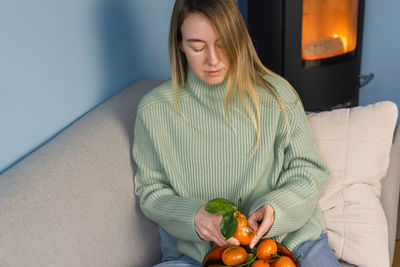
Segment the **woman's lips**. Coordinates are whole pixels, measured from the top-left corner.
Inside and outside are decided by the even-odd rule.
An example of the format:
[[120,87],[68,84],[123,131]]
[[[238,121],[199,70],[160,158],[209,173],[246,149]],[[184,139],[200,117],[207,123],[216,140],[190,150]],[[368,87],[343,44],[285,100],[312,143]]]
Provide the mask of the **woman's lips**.
[[215,71],[206,71],[208,75],[212,76],[216,76],[220,74],[221,70],[217,70]]

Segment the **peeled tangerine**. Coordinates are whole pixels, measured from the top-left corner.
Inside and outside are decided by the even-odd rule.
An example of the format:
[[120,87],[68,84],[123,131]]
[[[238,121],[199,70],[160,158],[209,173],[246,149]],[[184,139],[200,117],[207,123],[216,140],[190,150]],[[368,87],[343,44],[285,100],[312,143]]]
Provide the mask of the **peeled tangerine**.
[[252,229],[247,226],[247,220],[246,216],[238,211],[234,212],[234,217],[237,219],[238,223],[237,229],[233,237],[237,239],[239,241],[240,245],[249,245],[255,234],[255,233]]

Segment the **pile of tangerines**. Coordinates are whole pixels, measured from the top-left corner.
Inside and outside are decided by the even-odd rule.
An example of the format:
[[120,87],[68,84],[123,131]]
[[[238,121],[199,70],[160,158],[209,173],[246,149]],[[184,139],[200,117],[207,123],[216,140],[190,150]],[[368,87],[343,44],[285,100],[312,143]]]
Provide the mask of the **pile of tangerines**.
[[[251,250],[248,246],[256,233],[252,229],[247,226],[247,217],[239,211],[235,206],[229,208],[232,210],[236,209],[231,215],[227,214],[223,215],[224,217],[231,216],[231,222],[228,218],[222,219],[229,222],[221,223],[221,231],[227,239],[232,236],[238,240],[241,246],[230,245],[220,246],[215,246],[208,252],[203,261],[202,267],[227,267],[225,266],[248,267],[300,267],[299,261],[286,247],[270,238],[260,240],[256,246]],[[221,214],[222,212],[216,212],[215,205],[218,204],[217,208],[221,211],[221,207],[227,203],[226,200],[217,199],[212,201],[208,208],[206,204],[206,210],[215,214]],[[230,230],[232,234],[227,234]]]

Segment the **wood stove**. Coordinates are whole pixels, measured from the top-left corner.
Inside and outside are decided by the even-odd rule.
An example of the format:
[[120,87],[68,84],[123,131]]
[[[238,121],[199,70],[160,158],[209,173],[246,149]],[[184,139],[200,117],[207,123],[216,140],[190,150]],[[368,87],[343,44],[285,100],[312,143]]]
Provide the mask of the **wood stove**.
[[300,96],[307,111],[316,111],[329,110],[340,107],[350,107],[358,105],[359,88],[368,82],[374,76],[360,76],[361,51],[364,5],[364,0],[283,0],[263,1],[249,0],[248,5],[248,28],[259,56],[265,66],[284,77],[291,83]]

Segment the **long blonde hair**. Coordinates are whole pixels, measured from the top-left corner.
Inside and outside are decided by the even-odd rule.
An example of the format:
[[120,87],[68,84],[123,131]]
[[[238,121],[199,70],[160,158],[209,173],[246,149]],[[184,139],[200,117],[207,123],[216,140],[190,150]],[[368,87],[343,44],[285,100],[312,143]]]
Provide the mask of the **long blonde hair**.
[[175,98],[175,102],[181,115],[186,120],[181,107],[178,96],[178,87],[183,88],[185,84],[188,64],[184,53],[180,50],[180,46],[182,39],[181,27],[186,17],[192,13],[201,13],[213,25],[230,63],[230,67],[227,75],[228,79],[225,106],[225,112],[228,120],[232,127],[228,109],[231,97],[236,94],[241,102],[246,108],[257,134],[256,142],[249,156],[255,153],[260,144],[261,126],[260,97],[257,91],[257,85],[269,91],[279,104],[280,109],[283,112],[288,131],[290,131],[290,127],[285,103],[289,104],[282,99],[274,86],[265,80],[263,76],[268,75],[275,77],[284,81],[293,91],[297,97],[297,101],[301,102],[296,92],[288,82],[278,75],[266,68],[259,59],[250,37],[245,23],[237,5],[234,0],[176,0],[171,18],[169,38],[169,46],[171,66],[171,79]]

